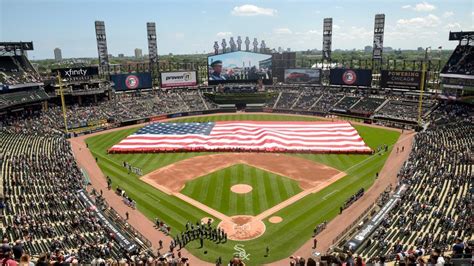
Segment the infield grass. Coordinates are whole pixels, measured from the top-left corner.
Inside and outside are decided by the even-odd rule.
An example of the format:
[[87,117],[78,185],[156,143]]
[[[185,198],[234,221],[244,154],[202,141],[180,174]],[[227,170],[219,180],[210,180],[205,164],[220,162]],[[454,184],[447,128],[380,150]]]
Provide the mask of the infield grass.
[[[238,164],[214,172],[187,182],[185,186],[180,192],[228,216],[241,215],[256,215],[301,192],[302,190],[299,186],[297,181],[244,164]],[[231,191],[231,187],[237,184],[245,184],[250,185],[253,189],[248,193],[242,194],[238,194]]]
[[[312,154],[291,154],[325,164],[347,173],[345,177],[316,193],[309,195],[274,214],[283,218],[281,223],[273,224],[265,220],[266,230],[262,236],[256,239],[243,242],[230,241],[219,245],[206,241],[204,249],[198,249],[199,243],[190,243],[186,248],[193,254],[206,261],[213,262],[220,256],[226,261],[233,256],[235,244],[243,244],[246,251],[250,255],[246,265],[259,265],[286,258],[302,245],[311,238],[313,227],[326,220],[330,220],[338,214],[339,208],[345,200],[362,188],[368,189],[375,180],[375,174],[381,170],[391,150],[391,146],[398,140],[399,133],[392,130],[356,125],[355,127],[366,143],[372,148],[385,144],[390,146],[389,152],[378,155]],[[195,156],[204,155],[209,153],[127,154],[107,154],[107,150],[122,139],[136,131],[138,127],[103,134],[91,137],[86,140],[93,155],[98,158],[98,163],[105,175],[111,176],[114,187],[119,186],[125,189],[130,196],[137,201],[138,209],[151,219],[159,217],[172,227],[173,235],[183,229],[187,220],[196,222],[209,215],[201,210],[174,197],[166,194],[139,180],[139,176],[128,174],[122,163],[126,161],[135,166],[143,169],[144,174],[178,161]],[[220,115],[201,117],[188,117],[177,121],[190,122],[232,120],[276,121],[309,121],[320,120],[316,117],[254,114],[237,114],[231,115]],[[265,257],[265,249],[268,245],[270,249],[270,256]]]

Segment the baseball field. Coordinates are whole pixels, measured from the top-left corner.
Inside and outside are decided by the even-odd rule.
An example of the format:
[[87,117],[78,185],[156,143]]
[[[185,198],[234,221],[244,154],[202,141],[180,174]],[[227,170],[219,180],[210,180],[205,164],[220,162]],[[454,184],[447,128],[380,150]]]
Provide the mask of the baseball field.
[[[124,138],[138,130],[141,127],[129,128],[101,134],[87,138],[86,142],[103,173],[112,179],[114,188],[120,186],[137,204],[138,210],[151,220],[158,217],[172,227],[172,236],[183,230],[187,221],[196,222],[205,217],[213,217],[215,225],[237,215],[257,217],[263,228],[259,235],[245,241],[229,240],[222,245],[206,240],[203,248],[199,248],[199,241],[192,242],[185,247],[189,252],[203,260],[213,262],[220,256],[225,260],[231,258],[236,251],[236,245],[248,255],[246,263],[250,265],[258,265],[279,260],[288,256],[310,239],[315,226],[338,215],[340,206],[361,188],[369,189],[386,160],[392,147],[400,136],[399,132],[382,128],[356,124],[354,126],[367,145],[374,149],[383,144],[389,145],[389,152],[372,155],[360,154],[255,154],[241,155],[206,153],[179,153],[108,154],[107,150]],[[251,120],[256,121],[314,121],[320,118],[303,116],[266,114],[227,114],[219,115],[181,118],[173,121],[188,122]],[[143,177],[130,173],[123,166],[124,161],[143,170]],[[272,217],[282,218],[278,222],[270,221]],[[270,254],[266,256],[266,246],[270,248]],[[309,180],[309,174],[316,176]],[[262,162],[258,162],[258,158],[262,158]]]

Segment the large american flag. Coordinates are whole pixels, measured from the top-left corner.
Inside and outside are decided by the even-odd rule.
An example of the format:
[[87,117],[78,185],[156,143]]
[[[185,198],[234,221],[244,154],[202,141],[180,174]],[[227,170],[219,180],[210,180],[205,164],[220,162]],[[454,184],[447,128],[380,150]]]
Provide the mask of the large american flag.
[[109,151],[113,153],[134,153],[184,151],[254,151],[277,152],[302,152],[325,153],[368,153],[372,151],[364,142],[354,127],[348,122],[286,122],[227,121],[225,122],[185,123],[156,123],[148,125],[114,145]]

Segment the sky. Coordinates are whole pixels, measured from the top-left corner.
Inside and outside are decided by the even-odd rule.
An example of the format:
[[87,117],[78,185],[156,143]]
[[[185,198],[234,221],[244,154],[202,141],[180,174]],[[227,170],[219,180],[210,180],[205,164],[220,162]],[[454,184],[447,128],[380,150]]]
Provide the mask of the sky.
[[372,45],[374,16],[379,13],[386,14],[384,45],[395,48],[412,49],[419,47],[442,47],[446,49],[453,49],[457,43],[448,41],[448,31],[465,31],[474,30],[474,13],[473,0],[291,0],[268,0],[254,1],[224,0],[27,0],[0,0],[0,41],[33,41],[35,50],[28,53],[31,59],[45,59],[54,57],[53,51],[55,47],[61,47],[63,58],[78,57],[97,57],[94,20],[105,20],[108,48],[109,53],[115,56],[120,53],[132,56],[135,48],[140,48],[147,54],[146,22],[155,22],[157,26],[158,50],[159,54],[183,54],[212,52],[214,41],[221,42],[224,37],[229,44],[229,37],[246,36],[260,40],[264,39],[268,48],[289,48],[293,50],[322,49],[322,30],[323,18],[333,17],[333,49],[362,49],[367,45]]

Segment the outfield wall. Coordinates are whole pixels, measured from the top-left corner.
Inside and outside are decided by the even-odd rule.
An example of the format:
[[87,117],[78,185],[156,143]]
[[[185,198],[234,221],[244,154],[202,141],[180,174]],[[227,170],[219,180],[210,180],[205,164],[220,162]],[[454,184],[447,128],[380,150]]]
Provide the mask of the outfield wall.
[[[199,111],[181,112],[168,114],[164,114],[122,121],[116,121],[112,119],[107,120],[107,126],[88,128],[79,128],[74,132],[70,132],[70,137],[84,135],[109,129],[146,123],[151,122],[156,122],[168,119],[174,118],[194,116],[214,114],[222,114],[237,113],[237,108],[226,108],[224,109],[216,109]],[[403,128],[407,127],[417,129],[416,125],[405,121],[401,121],[382,119],[374,119],[348,115],[349,114],[336,114],[313,111],[282,109],[274,109],[266,107],[253,107],[245,109],[245,113],[264,113],[304,115],[308,116],[331,117],[337,118],[343,120],[355,121],[370,124],[380,121],[389,122],[389,127]]]

